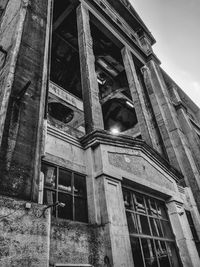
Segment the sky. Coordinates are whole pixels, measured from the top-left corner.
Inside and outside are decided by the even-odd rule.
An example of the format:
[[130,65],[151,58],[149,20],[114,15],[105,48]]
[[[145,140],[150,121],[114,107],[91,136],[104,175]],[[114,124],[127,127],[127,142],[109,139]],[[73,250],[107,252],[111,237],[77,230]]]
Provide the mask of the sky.
[[161,66],[171,77],[190,97],[200,108],[200,0],[129,0],[148,28],[156,40],[156,44],[152,47],[155,53],[161,61]]

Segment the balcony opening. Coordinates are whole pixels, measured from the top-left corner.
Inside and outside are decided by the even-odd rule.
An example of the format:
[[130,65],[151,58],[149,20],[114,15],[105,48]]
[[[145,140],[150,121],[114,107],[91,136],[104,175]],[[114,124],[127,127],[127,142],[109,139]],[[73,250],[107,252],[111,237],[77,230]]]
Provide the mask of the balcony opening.
[[133,136],[139,136],[140,132],[137,118],[127,78],[121,53],[123,46],[117,38],[103,25],[93,16],[91,14],[91,33],[93,40],[93,48],[95,59],[95,67],[99,89],[99,95],[100,101],[102,108],[103,117],[104,121],[104,129],[109,131],[115,134],[122,132],[125,134]]
[[79,56],[78,45],[77,22],[76,21],[76,5],[72,2],[68,0],[64,1],[58,0],[60,1],[54,1],[53,28],[52,38],[51,55],[51,62],[50,77],[51,81],[77,97],[82,98],[80,68]]
[[78,41],[77,24],[76,9],[79,3],[75,0],[60,0],[58,1],[54,1],[52,31],[51,53],[50,72],[50,81],[48,105],[48,121],[49,125],[57,128],[58,129],[75,137],[80,137],[85,134],[83,109],[80,67],[79,56]]

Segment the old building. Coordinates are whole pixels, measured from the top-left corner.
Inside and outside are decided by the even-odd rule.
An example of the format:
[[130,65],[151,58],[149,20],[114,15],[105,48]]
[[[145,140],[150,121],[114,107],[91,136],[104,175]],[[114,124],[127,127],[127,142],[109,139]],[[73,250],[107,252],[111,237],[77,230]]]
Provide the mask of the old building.
[[132,267],[200,267],[200,262],[200,114],[200,110],[172,79],[162,69],[159,61],[152,49],[155,39],[134,9],[127,0],[0,0],[0,216],[0,266],[5,267],[17,266],[34,267],[55,266]]

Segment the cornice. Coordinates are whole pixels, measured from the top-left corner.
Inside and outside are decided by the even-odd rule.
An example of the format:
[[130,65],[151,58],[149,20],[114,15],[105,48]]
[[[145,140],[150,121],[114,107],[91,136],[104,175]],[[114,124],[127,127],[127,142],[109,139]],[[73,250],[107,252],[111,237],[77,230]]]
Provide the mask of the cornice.
[[119,146],[120,147],[134,149],[142,151],[145,154],[150,158],[155,161],[164,168],[166,172],[169,172],[177,182],[183,179],[183,175],[177,170],[165,159],[155,150],[144,141],[139,139],[124,135],[113,135],[108,132],[109,131],[101,130],[96,130],[85,136],[81,138],[80,137],[80,142],[82,145],[84,149],[86,149],[90,147],[93,149],[102,144],[107,145]]
[[130,1],[126,0],[107,0],[108,2],[113,4],[114,8],[119,12],[119,14],[123,13],[123,14],[126,19],[126,21],[131,25],[129,26],[133,26],[133,25],[137,27],[138,28],[134,30],[138,30],[142,28],[143,31],[148,35],[152,45],[156,42],[155,38],[153,36],[141,18],[133,7],[131,3],[130,5]]
[[147,56],[147,62],[148,62],[152,60],[155,62],[159,65],[161,64],[161,62],[154,52],[153,52]]

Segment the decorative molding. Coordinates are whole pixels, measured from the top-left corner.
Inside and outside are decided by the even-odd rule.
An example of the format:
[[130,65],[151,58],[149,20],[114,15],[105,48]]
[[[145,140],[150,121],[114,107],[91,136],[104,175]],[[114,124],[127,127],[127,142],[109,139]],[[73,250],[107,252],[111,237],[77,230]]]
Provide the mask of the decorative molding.
[[104,130],[96,130],[81,138],[80,137],[80,141],[84,149],[86,149],[90,147],[93,149],[102,144],[118,147],[134,149],[135,150],[139,150],[143,153],[162,168],[168,173],[172,176],[175,181],[180,181],[183,179],[183,175],[177,170],[165,159],[155,150],[150,146],[145,143],[145,141],[135,138],[129,137],[131,136],[119,135],[113,135],[108,132]]
[[82,149],[82,147],[78,138],[74,137],[73,136],[66,133],[60,130],[59,129],[49,125],[47,127],[47,134],[51,136],[55,137],[63,141],[71,144]]

